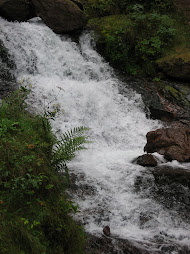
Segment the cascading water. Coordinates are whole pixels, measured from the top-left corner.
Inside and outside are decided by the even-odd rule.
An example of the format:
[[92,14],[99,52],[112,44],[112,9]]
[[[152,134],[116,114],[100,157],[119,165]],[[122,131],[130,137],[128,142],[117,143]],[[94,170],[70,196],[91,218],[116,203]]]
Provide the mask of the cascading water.
[[[119,95],[118,88],[122,84],[114,75],[112,70],[109,66],[93,48],[91,44],[91,37],[86,33],[81,36],[79,43],[75,43],[69,37],[56,35],[39,20],[23,23],[10,23],[1,19],[1,31],[0,38],[13,56],[17,66],[16,75],[18,80],[28,80],[32,85],[32,93],[29,101],[33,109],[38,112],[42,111],[49,105],[57,104],[62,109],[52,123],[53,129],[58,135],[72,127],[85,126],[90,128],[88,135],[92,143],[88,144],[88,149],[81,152],[69,165],[70,171],[77,175],[83,175],[81,181],[92,187],[92,193],[87,193],[85,197],[75,194],[73,198],[79,206],[78,216],[84,223],[86,231],[95,234],[100,234],[104,225],[110,225],[112,235],[144,243],[150,250],[155,249],[157,238],[162,237],[166,243],[189,246],[190,236],[190,225],[182,220],[175,211],[168,210],[161,204],[157,202],[150,196],[153,179],[152,174],[147,174],[146,169],[131,163],[133,159],[143,153],[143,148],[146,142],[145,137],[147,132],[162,126],[159,122],[147,119],[143,111],[144,107],[140,96],[134,92],[129,91],[128,96]],[[135,186],[137,177],[143,177],[146,181],[145,187],[137,192]],[[179,253],[175,251],[168,253]]]

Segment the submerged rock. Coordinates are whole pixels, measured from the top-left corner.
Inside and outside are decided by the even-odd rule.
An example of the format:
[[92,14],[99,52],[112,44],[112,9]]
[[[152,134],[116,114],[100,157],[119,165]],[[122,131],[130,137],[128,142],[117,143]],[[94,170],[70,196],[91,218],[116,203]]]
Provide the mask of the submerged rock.
[[172,160],[176,160],[180,162],[186,162],[190,161],[190,129],[188,128],[163,128],[155,131],[150,131],[152,132],[147,133],[147,143],[145,147],[144,146],[144,151],[149,152],[147,153],[152,153],[156,152],[162,155],[164,155],[164,158],[170,161]]
[[36,11],[36,12],[40,18],[41,17],[45,24],[53,30],[54,32],[59,33],[71,32],[77,29],[80,29],[85,25],[86,21],[85,16],[82,10],[80,9],[82,8],[79,1],[61,0],[32,0],[33,4],[35,5]]
[[16,21],[14,20],[21,21],[26,21],[31,18],[35,17],[35,14],[33,6],[30,0],[0,0],[0,15],[10,21]]

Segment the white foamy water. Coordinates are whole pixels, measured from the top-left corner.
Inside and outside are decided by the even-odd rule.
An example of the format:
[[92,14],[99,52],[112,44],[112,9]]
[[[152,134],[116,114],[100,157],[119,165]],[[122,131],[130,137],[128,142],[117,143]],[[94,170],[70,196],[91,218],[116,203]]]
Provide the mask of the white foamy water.
[[[49,105],[58,104],[63,109],[52,124],[54,131],[59,135],[72,127],[85,126],[90,128],[88,135],[92,143],[88,144],[88,149],[81,151],[69,165],[70,171],[84,176],[81,181],[91,187],[92,193],[87,193],[86,196],[75,194],[74,200],[79,206],[79,212],[77,216],[83,221],[86,231],[100,235],[104,226],[109,225],[113,235],[123,238],[131,239],[149,244],[153,247],[158,238],[170,243],[189,245],[190,237],[190,225],[184,222],[175,211],[170,211],[150,197],[150,188],[153,181],[153,176],[140,166],[130,163],[134,158],[143,154],[143,149],[146,142],[146,135],[148,131],[156,129],[161,126],[159,122],[146,119],[144,108],[140,95],[130,92],[127,97],[119,94],[118,89],[121,83],[113,74],[112,69],[92,47],[90,37],[86,32],[81,36],[79,43],[75,43],[69,38],[55,34],[41,22],[11,23],[1,19],[0,37],[14,58],[17,66],[16,75],[18,80],[28,80],[32,85],[32,95],[30,99],[31,106],[38,112],[42,112]],[[137,192],[135,185],[137,177],[143,177],[147,179],[147,187]]]

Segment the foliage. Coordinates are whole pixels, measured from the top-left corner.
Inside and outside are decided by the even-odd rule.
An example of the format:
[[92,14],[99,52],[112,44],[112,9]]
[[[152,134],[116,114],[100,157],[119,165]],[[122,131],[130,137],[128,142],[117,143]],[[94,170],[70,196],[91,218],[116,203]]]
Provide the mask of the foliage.
[[65,167],[66,167],[66,163],[74,158],[75,156],[76,151],[78,151],[85,148],[84,147],[83,144],[88,142],[87,141],[85,137],[86,136],[83,136],[84,131],[87,131],[88,129],[89,128],[81,127],[77,127],[79,128],[75,128],[72,130],[68,131],[63,134],[59,141],[57,141],[53,149],[52,162],[52,163],[57,170],[61,169]]
[[[143,11],[143,6],[135,5],[130,15],[114,15],[105,17],[98,19],[93,19],[89,22],[89,26],[99,32],[98,45],[101,45],[100,49],[111,64],[124,71],[129,73],[134,74],[141,69],[143,65],[148,65],[149,64],[163,55],[168,48],[172,45],[175,34],[175,30],[172,19],[168,16],[155,13],[148,14]],[[148,70],[144,71],[148,74]]]
[[176,30],[175,30],[173,21],[169,16],[165,15],[161,15],[155,12],[156,13],[136,15],[136,13],[131,16],[133,18],[131,19],[135,21],[135,30],[136,28],[138,33],[137,38],[136,53],[140,55],[143,60],[154,60],[163,55],[164,51],[170,46],[172,45]]
[[163,13],[164,12],[172,11],[175,9],[174,0],[122,0],[83,0],[86,12],[90,17],[101,17],[110,15],[123,14],[129,14],[133,6],[143,6],[143,8],[147,11],[145,12],[151,11],[155,11]]
[[99,48],[105,56],[113,65],[121,67],[121,69],[124,69],[127,65],[129,69],[131,67],[128,65],[128,61],[130,57],[131,52],[133,51],[134,45],[134,39],[132,27],[133,25],[129,18],[125,15],[111,15],[113,16],[109,16],[99,19],[92,19],[89,24],[91,28],[97,30],[100,36],[98,38],[98,43],[100,47]]
[[[62,139],[58,141],[51,131],[51,126],[46,116],[36,116],[29,114],[26,110],[27,106],[25,102],[28,92],[25,88],[22,88],[2,101],[0,108],[0,209],[0,247],[1,253],[9,254],[52,253],[66,253],[70,254],[79,253],[83,253],[84,235],[81,227],[74,222],[69,213],[76,212],[77,208],[66,198],[65,191],[65,177],[58,172],[61,163],[65,163],[74,157],[76,151],[82,149],[82,144],[86,142],[85,138],[81,135],[85,128],[77,128],[68,132],[63,135]],[[57,151],[54,146],[58,146]]]
[[110,1],[101,0],[101,5],[99,0],[85,0],[86,11],[91,18],[88,23],[88,27],[96,32],[97,47],[100,51],[113,66],[125,72],[132,74],[138,74],[155,75],[157,66],[156,61],[170,52],[181,41],[189,42],[188,36],[189,32],[185,25],[184,21],[175,8],[173,0],[168,0],[164,1],[158,0],[108,0]]

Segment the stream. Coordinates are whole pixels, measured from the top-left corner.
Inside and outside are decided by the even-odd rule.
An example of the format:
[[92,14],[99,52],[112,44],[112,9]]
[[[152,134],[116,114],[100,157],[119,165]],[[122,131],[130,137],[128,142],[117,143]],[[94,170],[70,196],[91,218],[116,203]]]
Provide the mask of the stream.
[[[90,128],[87,134],[91,142],[86,144],[86,148],[78,153],[75,159],[68,164],[69,172],[76,176],[76,185],[80,186],[71,196],[80,209],[75,218],[81,221],[86,231],[97,236],[102,234],[103,227],[109,225],[113,237],[140,243],[150,252],[178,254],[182,247],[190,248],[190,223],[184,219],[175,209],[170,209],[163,203],[154,198],[155,183],[153,175],[147,169],[130,162],[136,157],[143,154],[143,149],[146,143],[146,132],[162,127],[162,123],[156,120],[147,119],[144,110],[144,105],[140,95],[130,89],[124,95],[119,92],[122,83],[107,62],[96,52],[94,43],[89,33],[84,31],[77,43],[67,36],[57,35],[37,18],[28,22],[18,23],[9,22],[1,19],[0,38],[8,49],[16,64],[15,74],[18,82],[28,85],[32,91],[28,102],[32,111],[40,114],[46,110],[60,109],[52,123],[53,130],[59,137],[64,132],[75,127],[84,126]],[[169,249],[162,246],[174,246]],[[138,179],[143,179],[139,186]],[[85,185],[87,190],[82,192]]]

